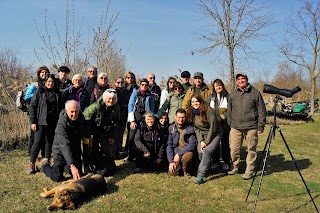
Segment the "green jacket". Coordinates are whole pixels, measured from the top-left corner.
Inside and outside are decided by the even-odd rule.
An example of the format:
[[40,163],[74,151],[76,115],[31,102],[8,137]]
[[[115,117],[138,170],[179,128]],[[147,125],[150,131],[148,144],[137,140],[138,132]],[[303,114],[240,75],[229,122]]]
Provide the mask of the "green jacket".
[[194,122],[193,121],[194,126],[195,134],[196,132],[197,142],[200,143],[202,141],[207,145],[211,143],[211,142],[217,135],[222,133],[221,127],[219,123],[215,114],[215,112],[212,108],[208,107],[207,114],[207,120],[209,120],[205,123],[202,123],[200,115],[195,115]]
[[166,100],[160,109],[159,108],[158,115],[160,119],[162,113],[167,110],[168,110],[169,125],[175,122],[175,114],[177,110],[178,109],[182,107],[182,102],[185,95],[186,94],[178,94],[180,95],[173,93],[175,92],[171,92],[168,96]]
[[101,96],[97,101],[93,103],[88,107],[87,107],[83,113],[84,117],[88,124],[88,126],[91,131],[90,131],[93,135],[98,134],[103,134],[109,138],[115,138],[117,134],[118,130],[118,124],[120,117],[120,108],[118,104],[116,104],[110,107],[107,107],[104,102]]
[[[195,85],[192,85],[187,91],[182,103],[182,108],[186,110],[190,107],[190,101],[192,96],[194,92]],[[211,93],[212,95],[212,89],[210,89],[204,82],[201,88],[201,93],[200,91],[201,97],[205,100],[207,100],[210,95]]]

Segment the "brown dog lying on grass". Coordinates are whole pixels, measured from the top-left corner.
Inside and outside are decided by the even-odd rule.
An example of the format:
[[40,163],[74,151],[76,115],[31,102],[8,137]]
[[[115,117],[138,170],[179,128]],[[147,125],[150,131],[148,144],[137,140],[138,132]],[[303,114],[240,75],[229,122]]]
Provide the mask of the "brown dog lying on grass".
[[51,211],[59,209],[75,209],[75,204],[77,204],[84,200],[85,200],[103,193],[106,191],[107,187],[106,181],[102,175],[96,174],[89,174],[78,180],[69,180],[64,182],[60,185],[50,190],[44,188],[40,196],[44,198],[50,197],[54,195],[54,199],[52,204],[46,208]]

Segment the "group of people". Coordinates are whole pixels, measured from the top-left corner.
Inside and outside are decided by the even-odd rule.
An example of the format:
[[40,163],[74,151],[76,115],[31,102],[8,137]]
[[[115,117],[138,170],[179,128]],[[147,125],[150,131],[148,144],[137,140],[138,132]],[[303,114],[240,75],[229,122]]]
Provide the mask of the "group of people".
[[[209,169],[217,167],[222,157],[223,162],[222,167],[230,176],[239,172],[240,150],[243,140],[247,141],[248,154],[246,160],[247,166],[242,178],[246,180],[253,176],[257,154],[256,149],[258,141],[258,134],[262,133],[266,120],[266,110],[261,94],[249,84],[247,75],[243,73],[236,74],[236,88],[229,94],[226,89],[224,83],[219,79],[214,80],[212,87],[205,84],[202,72],[196,72],[193,76],[193,84],[190,83],[191,75],[188,71],[182,71],[180,81],[173,77],[169,77],[166,86],[162,91],[156,83],[154,74],[150,73],[137,84],[135,74],[127,71],[124,78],[120,77],[111,85],[106,73],[97,73],[97,67],[89,67],[87,71],[87,77],[83,78],[81,74],[75,74],[70,82],[67,76],[70,72],[69,68],[65,66],[59,67],[57,80],[45,65],[37,69],[38,80],[30,85],[24,99],[30,100],[29,113],[31,130],[29,141],[30,167],[28,171],[31,175],[37,171],[42,171],[55,182],[63,180],[63,172],[70,173],[74,179],[79,179],[81,175],[91,172],[110,174],[115,167],[114,160],[121,157],[121,150],[126,153],[125,162],[131,161],[135,162],[134,174],[147,170],[153,171],[166,167],[170,176],[181,175],[185,177],[190,177],[192,173],[196,171],[195,183],[200,184],[204,183]],[[124,133],[127,127],[126,146],[122,146]],[[37,162],[37,157],[41,151],[42,160]],[[52,154],[54,160],[52,164]]]

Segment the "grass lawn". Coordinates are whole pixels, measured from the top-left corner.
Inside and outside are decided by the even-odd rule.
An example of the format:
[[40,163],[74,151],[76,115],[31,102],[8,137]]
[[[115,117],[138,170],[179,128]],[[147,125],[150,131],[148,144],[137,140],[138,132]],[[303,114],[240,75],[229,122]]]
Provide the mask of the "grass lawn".
[[[106,178],[109,188],[105,195],[95,198],[79,206],[76,212],[251,212],[254,204],[255,196],[260,176],[255,180],[248,202],[244,202],[252,181],[243,181],[240,174],[229,176],[224,173],[212,172],[206,183],[199,185],[193,183],[195,178],[187,179],[180,177],[168,177],[166,173],[151,173],[133,174],[134,163],[125,164],[120,160],[116,162],[120,170],[112,177]],[[266,173],[263,178],[259,199],[257,205],[256,212],[316,212],[302,181],[280,136],[277,131],[276,137],[271,144],[270,155],[267,160]],[[28,155],[26,150],[16,150],[14,151],[0,153],[0,212],[45,212],[48,205],[52,202],[52,198],[46,199],[38,197],[44,186],[50,188],[57,185],[40,172],[34,175],[27,175],[26,171],[28,167]],[[319,209],[320,209],[320,133],[319,129],[320,119],[316,118],[315,122],[297,125],[280,125],[281,129],[296,160],[298,166]],[[259,139],[259,150],[258,161],[261,157],[270,126],[267,126],[264,132]],[[239,173],[245,172],[245,156],[243,155]],[[244,148],[242,154],[246,153]]]

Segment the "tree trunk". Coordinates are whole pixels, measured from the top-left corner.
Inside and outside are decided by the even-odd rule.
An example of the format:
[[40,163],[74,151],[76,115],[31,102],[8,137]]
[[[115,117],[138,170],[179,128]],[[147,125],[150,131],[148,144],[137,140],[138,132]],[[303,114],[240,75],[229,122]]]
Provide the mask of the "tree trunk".
[[232,48],[230,46],[229,48],[229,59],[230,73],[230,77],[231,85],[232,89],[236,88],[235,80],[234,65],[234,53]]
[[310,103],[311,107],[310,111],[310,115],[313,116],[314,116],[314,109],[315,111],[314,107],[315,91],[316,83],[316,79],[317,78],[313,77],[311,79],[311,89],[310,100],[311,98]]

